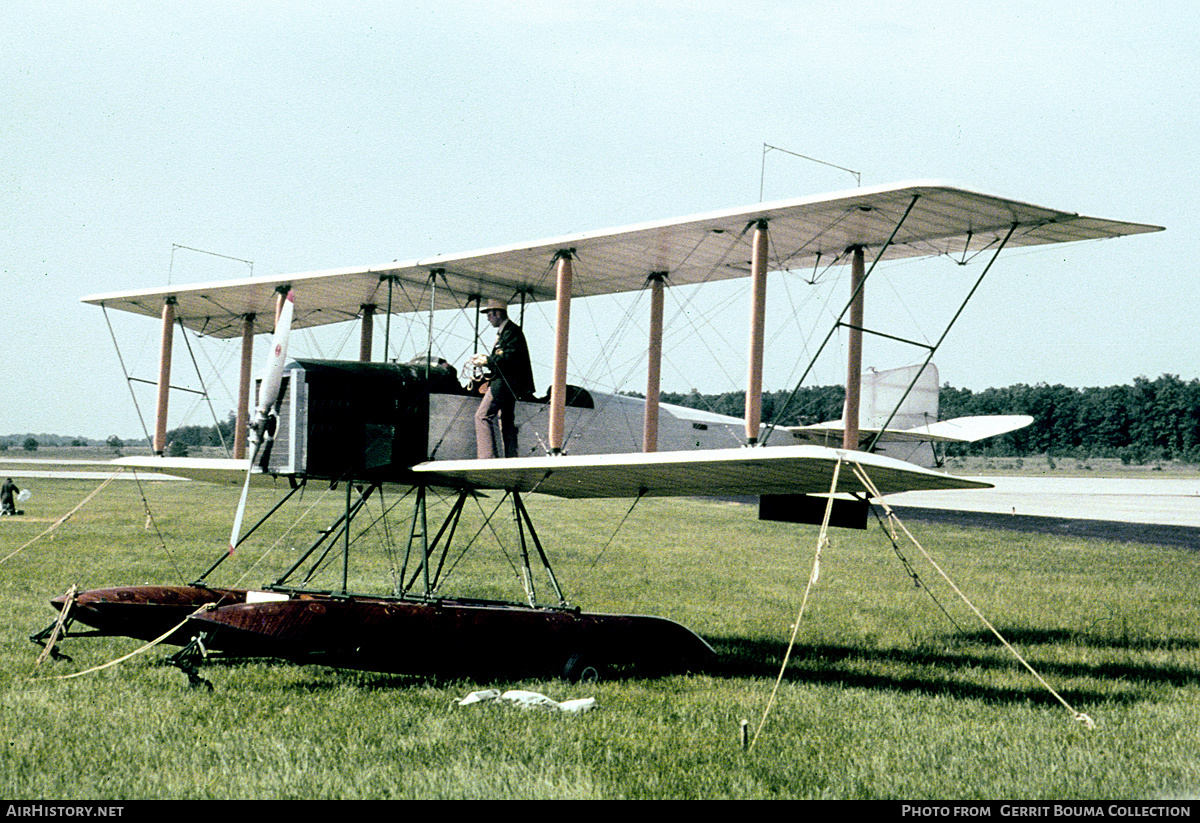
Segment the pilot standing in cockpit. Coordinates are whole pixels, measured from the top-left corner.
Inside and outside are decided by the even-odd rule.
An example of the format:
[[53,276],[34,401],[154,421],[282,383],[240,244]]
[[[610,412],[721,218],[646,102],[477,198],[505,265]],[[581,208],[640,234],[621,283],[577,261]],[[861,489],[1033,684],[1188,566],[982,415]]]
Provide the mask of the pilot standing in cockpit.
[[501,437],[505,458],[518,456],[517,429],[514,418],[516,401],[531,396],[535,390],[527,344],[520,326],[508,319],[506,303],[490,299],[481,311],[498,333],[491,355],[486,357],[486,365],[492,375],[475,416],[478,459],[487,459],[497,457],[493,421],[499,420]]

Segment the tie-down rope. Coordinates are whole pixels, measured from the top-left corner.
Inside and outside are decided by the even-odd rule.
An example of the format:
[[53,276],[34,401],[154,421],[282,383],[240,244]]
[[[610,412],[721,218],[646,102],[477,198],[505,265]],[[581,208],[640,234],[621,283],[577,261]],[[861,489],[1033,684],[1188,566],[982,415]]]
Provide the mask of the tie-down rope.
[[995,627],[966,596],[932,557],[911,534],[883,499],[876,487],[859,464],[852,464],[853,471],[874,498],[879,501],[891,523],[900,528],[913,544],[960,598],[979,618],[988,629],[1037,680],[1080,722],[1090,729],[1095,728],[1095,723],[1088,715],[1075,709],[1043,678],[1001,634]]
[[991,632],[1034,677],[1072,714],[1073,718],[1089,729],[1095,728],[1095,723],[1088,715],[1075,709],[1035,670],[968,598],[902,523],[892,509],[883,501],[882,496],[861,465],[840,456],[835,465],[830,493],[818,538],[812,569],[790,640],[774,686],[763,714],[749,747],[752,751],[767,720],[795,644],[800,622],[805,610],[811,589],[818,579],[821,552],[828,544],[828,527],[842,462],[850,462],[852,470],[871,496],[878,500],[893,526],[898,527],[953,590]]
[[[103,670],[141,654],[162,643],[194,617],[216,607],[216,603],[205,603],[188,615],[184,619],[155,639],[127,654],[103,664],[98,665],[85,670],[69,674],[36,678],[32,680],[66,680]],[[70,604],[64,607],[64,611]],[[47,644],[48,648],[52,644]]]
[[58,528],[93,498],[112,481],[124,471],[123,467],[118,469],[79,503],[67,513],[58,519],[50,526],[42,532],[0,560],[0,564],[4,563],[26,548]]
[[830,492],[818,538],[812,569],[793,628],[791,637],[775,683],[766,707],[749,747],[752,751],[763,728],[773,704],[794,647],[801,619],[804,613],[811,589],[819,577],[819,565],[821,552],[828,544],[828,530],[834,498],[838,483],[842,464],[845,460],[840,454],[834,468]]

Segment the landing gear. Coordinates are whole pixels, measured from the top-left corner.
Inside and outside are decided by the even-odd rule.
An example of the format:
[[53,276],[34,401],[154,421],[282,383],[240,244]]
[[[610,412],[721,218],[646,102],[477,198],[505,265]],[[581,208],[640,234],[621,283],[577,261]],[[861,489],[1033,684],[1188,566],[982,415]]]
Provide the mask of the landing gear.
[[169,657],[167,661],[181,670],[188,677],[190,689],[204,688],[211,692],[214,688],[211,682],[199,676],[199,666],[207,656],[207,650],[204,644],[205,633],[201,632],[193,637],[180,651]]
[[571,656],[563,667],[562,679],[570,683],[577,683],[588,684],[595,683],[601,680],[601,670],[598,665],[592,662],[586,654],[578,653]]

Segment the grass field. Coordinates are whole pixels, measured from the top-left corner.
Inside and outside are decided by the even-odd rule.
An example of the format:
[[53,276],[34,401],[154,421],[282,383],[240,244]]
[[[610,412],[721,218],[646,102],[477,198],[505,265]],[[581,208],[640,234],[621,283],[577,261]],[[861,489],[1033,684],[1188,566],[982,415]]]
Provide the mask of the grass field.
[[[149,528],[138,484],[118,480],[58,530],[0,564],[0,796],[13,799],[265,798],[756,798],[999,799],[1195,798],[1200,791],[1200,621],[1196,617],[1200,557],[1190,552],[1138,545],[913,525],[914,533],[980,608],[1065,699],[1096,722],[1086,729],[997,643],[910,546],[901,549],[929,589],[915,587],[882,529],[833,533],[783,683],[754,750],[739,746],[739,721],[757,726],[767,705],[811,569],[817,529],[757,521],[752,506],[693,500],[643,501],[608,543],[630,503],[531,498],[531,509],[571,600],[590,610],[653,613],[679,620],[710,640],[723,656],[718,669],[702,675],[570,685],[555,681],[484,684],[371,674],[267,661],[212,661],[205,670],[216,691],[190,691],[162,647],[100,672],[69,680],[50,679],[114,659],[139,645],[128,639],[67,640],[74,663],[48,663],[30,677],[37,650],[26,638],[54,617],[46,601],[68,587],[190,581],[220,553],[237,491],[178,482],[144,485],[153,520]],[[341,498],[310,492],[295,510],[317,509],[290,535],[266,534],[247,546],[210,582],[254,586],[271,580]],[[456,568],[448,588],[457,592],[521,598],[511,538],[506,552],[487,534]],[[81,500],[94,485],[78,481],[38,481],[25,518],[0,524],[0,558],[8,555]],[[495,705],[455,706],[456,698],[490,685],[534,689],[559,700],[593,695],[599,708],[573,717]],[[356,585],[390,587],[392,568],[383,542],[363,546],[373,556]]]

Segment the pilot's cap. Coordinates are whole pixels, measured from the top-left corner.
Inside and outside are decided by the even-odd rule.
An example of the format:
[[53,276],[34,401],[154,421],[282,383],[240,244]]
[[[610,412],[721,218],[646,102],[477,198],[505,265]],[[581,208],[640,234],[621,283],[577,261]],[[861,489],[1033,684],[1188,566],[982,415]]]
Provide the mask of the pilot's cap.
[[507,304],[503,301],[496,299],[489,299],[486,303],[480,310],[481,313],[485,313],[498,310],[507,312]]

